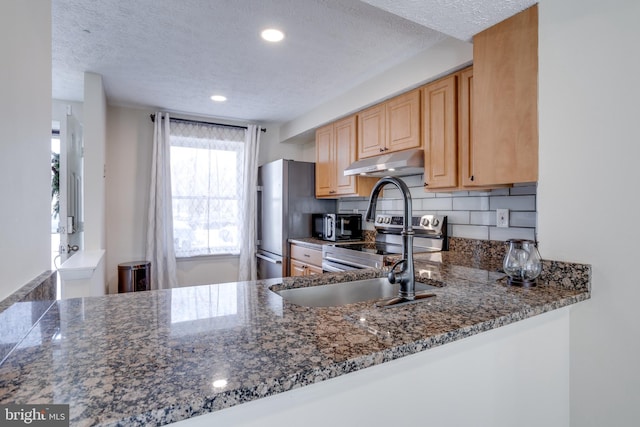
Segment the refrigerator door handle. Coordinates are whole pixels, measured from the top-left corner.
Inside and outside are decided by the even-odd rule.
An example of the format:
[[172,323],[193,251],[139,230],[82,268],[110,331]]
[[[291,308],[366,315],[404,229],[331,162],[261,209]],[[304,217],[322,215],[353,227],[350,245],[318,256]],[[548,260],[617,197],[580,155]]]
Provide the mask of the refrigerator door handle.
[[277,260],[266,256],[261,254],[256,254],[256,257],[260,259],[264,260],[273,264],[281,264],[282,262],[281,260]]

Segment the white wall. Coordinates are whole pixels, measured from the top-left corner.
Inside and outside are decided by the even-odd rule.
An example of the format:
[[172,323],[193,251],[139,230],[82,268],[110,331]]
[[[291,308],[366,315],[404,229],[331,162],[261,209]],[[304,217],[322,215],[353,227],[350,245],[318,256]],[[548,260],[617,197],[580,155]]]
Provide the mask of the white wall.
[[50,253],[51,171],[50,167],[51,139],[51,6],[49,0],[37,0],[26,2],[22,0],[3,0],[0,4],[0,57],[2,61],[0,68],[0,176],[2,183],[2,202],[0,210],[0,269],[2,276],[0,283],[0,301],[50,267]]
[[[281,139],[279,131],[280,124],[274,123],[272,124],[263,125],[267,128],[267,132],[262,133],[260,143],[258,163],[260,165],[278,159],[304,160],[305,146],[304,144],[292,143],[280,143]],[[315,149],[315,136],[314,138],[313,146]]]
[[241,427],[273,427],[302,425],[306,427],[357,426],[510,427],[566,427],[569,423],[569,345],[569,307],[528,319],[442,346],[331,379],[176,423],[176,427],[228,426]]
[[280,135],[282,141],[292,140],[296,141],[300,140],[304,141],[314,137],[308,131],[339,118],[358,111],[366,107],[425,83],[436,79],[471,62],[472,58],[472,44],[448,38],[410,59],[388,70],[307,113],[281,126]]
[[84,126],[83,136],[84,142],[84,221],[85,225],[84,234],[85,249],[90,250],[106,249],[106,241],[105,205],[106,197],[105,183],[106,161],[106,138],[107,104],[101,75],[87,72],[84,75],[84,102],[83,106]]
[[538,209],[541,250],[547,258],[591,263],[593,267],[592,299],[575,307],[571,315],[571,425],[576,427],[637,425],[640,419],[640,369],[637,362],[640,351],[640,288],[638,274],[632,267],[638,265],[640,230],[638,223],[639,197],[637,171],[640,148],[638,137],[640,56],[637,49],[640,36],[640,3],[636,0],[540,0],[539,87],[540,137],[540,177],[538,189]]

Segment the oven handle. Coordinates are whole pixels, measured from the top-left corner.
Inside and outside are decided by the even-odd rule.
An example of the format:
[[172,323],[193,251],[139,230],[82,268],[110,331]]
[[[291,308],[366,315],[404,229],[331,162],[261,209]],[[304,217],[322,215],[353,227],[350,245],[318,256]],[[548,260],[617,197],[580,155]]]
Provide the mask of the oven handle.
[[354,267],[361,269],[373,268],[373,267],[361,264],[356,263],[351,261],[346,261],[342,259],[338,259],[330,256],[325,256],[324,259],[330,261]]
[[334,265],[329,265],[328,263],[324,263],[322,266],[322,270],[328,272],[342,272],[346,271],[346,270],[336,267],[332,266]]

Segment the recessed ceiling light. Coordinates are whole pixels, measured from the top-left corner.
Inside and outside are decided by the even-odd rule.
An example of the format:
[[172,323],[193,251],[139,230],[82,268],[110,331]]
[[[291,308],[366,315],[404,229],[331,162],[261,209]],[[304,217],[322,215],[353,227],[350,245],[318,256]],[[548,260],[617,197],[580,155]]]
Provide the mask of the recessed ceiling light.
[[212,97],[211,95],[211,100],[215,101],[216,102],[223,102],[227,100],[227,99],[225,96],[221,95],[213,95]]
[[282,31],[275,29],[266,29],[261,32],[261,37],[265,40],[271,42],[278,42],[284,39],[284,34]]

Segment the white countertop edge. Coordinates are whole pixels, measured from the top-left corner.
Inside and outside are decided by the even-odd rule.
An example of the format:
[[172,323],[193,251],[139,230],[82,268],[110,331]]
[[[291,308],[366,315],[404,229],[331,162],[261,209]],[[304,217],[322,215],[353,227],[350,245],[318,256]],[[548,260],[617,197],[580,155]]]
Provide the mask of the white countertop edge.
[[78,279],[89,278],[93,273],[103,259],[105,252],[104,248],[97,250],[79,251],[64,262],[58,269],[63,279],[71,280]]

